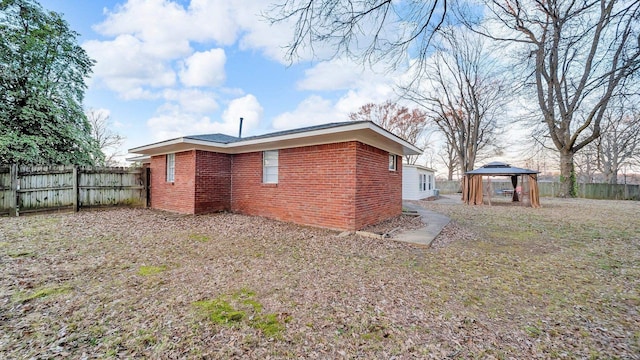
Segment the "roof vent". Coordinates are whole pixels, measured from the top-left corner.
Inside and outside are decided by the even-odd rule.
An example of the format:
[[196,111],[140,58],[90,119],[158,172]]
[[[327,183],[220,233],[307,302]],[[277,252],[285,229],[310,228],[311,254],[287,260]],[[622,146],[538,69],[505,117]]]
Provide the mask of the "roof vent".
[[509,168],[510,166],[511,165],[501,162],[491,162],[483,166],[483,168]]
[[239,130],[238,138],[241,138],[242,137],[242,133],[243,119],[244,118],[240,117]]

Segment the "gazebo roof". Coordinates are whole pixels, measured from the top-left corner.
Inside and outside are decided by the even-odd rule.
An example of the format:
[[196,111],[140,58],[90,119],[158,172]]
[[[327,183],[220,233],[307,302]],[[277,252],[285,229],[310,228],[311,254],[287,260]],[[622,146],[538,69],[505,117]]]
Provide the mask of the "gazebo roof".
[[473,175],[486,175],[490,176],[492,175],[501,176],[499,175],[507,176],[514,175],[533,174],[537,174],[540,172],[535,170],[513,167],[508,164],[501,162],[492,162],[485,165],[480,168],[469,171],[464,174]]

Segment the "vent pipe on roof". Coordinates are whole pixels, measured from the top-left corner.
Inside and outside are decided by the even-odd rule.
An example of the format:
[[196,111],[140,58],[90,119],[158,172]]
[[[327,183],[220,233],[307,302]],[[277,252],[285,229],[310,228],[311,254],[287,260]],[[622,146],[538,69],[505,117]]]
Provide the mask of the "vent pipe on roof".
[[238,138],[241,138],[242,134],[243,119],[244,118],[240,117],[239,130]]

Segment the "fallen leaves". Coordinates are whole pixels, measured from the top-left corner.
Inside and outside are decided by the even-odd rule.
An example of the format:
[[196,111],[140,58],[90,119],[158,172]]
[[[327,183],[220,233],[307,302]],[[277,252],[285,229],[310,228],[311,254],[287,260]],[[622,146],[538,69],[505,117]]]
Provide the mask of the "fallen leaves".
[[[479,207],[430,203],[423,205],[454,218],[428,250],[402,243],[354,236],[338,238],[336,232],[234,214],[186,216],[141,209],[121,209],[0,219],[0,358],[102,357],[187,358],[397,358],[573,358],[604,357],[636,358],[640,350],[640,316],[637,309],[640,302],[640,229],[637,202],[544,201],[542,209],[503,206]],[[245,315],[233,326],[217,324],[194,309],[194,302],[224,299],[232,311],[242,311]],[[20,302],[18,297],[57,287],[66,290]],[[381,226],[379,231],[406,225],[406,221],[399,218]],[[142,268],[153,274],[140,275]]]

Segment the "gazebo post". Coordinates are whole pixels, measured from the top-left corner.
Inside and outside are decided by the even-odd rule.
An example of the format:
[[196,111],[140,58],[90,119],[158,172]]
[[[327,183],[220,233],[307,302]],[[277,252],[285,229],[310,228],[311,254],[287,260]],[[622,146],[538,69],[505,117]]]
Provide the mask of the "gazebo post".
[[525,206],[525,199],[524,201],[525,194],[524,196],[525,192],[524,176],[522,173],[520,176],[520,182],[521,194],[519,195],[521,204],[521,206]]
[[487,201],[489,202],[489,206],[491,206],[491,193],[493,190],[493,188],[491,186],[491,176],[487,176]]

